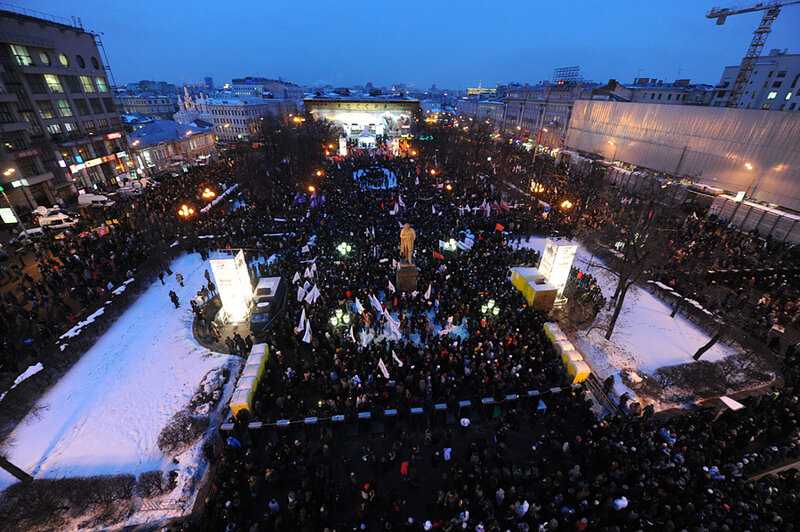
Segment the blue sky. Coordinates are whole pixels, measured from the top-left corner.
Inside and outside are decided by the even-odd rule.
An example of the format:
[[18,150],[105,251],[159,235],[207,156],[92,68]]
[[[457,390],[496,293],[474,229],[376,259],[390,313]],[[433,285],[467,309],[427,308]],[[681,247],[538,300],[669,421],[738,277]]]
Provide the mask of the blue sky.
[[[295,0],[188,1],[184,0],[82,0],[73,3],[60,0],[16,0],[18,5],[63,17],[78,16],[88,30],[101,33],[117,84],[144,79],[195,82],[210,74],[218,85],[235,77],[254,75],[283,78],[302,84],[350,85],[371,82],[377,86],[408,82],[420,87],[460,88],[514,81],[523,83],[551,79],[553,68],[579,65],[586,78],[602,82],[612,78],[628,82],[638,76],[672,80],[678,77],[716,84],[724,66],[739,63],[761,18],[759,12],[733,16],[721,27],[704,15],[718,1],[676,0],[661,3],[654,0],[568,0],[544,2],[539,0],[429,0],[425,1]],[[783,8],[764,49],[779,48],[800,54],[800,5]]]

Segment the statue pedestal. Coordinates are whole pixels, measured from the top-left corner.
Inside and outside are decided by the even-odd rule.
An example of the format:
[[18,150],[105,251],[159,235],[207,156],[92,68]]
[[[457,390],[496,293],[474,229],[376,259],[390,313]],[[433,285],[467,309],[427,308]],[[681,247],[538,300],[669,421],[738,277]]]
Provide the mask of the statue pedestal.
[[400,263],[396,275],[396,286],[399,291],[404,292],[412,292],[417,290],[417,281],[419,270],[414,265],[410,264],[404,259]]

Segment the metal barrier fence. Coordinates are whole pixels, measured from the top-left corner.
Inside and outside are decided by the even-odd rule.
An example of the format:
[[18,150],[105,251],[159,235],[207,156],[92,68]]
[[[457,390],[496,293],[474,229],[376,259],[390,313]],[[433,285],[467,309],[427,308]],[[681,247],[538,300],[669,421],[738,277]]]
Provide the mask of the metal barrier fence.
[[432,408],[412,407],[405,416],[400,414],[396,408],[373,412],[363,411],[351,416],[340,414],[322,417],[314,416],[296,420],[282,419],[272,422],[252,422],[246,425],[247,431],[242,431],[243,426],[236,427],[235,423],[223,423],[219,429],[224,437],[236,431],[238,436],[255,439],[271,438],[290,433],[299,439],[318,437],[323,429],[352,438],[386,434],[398,428],[421,430],[428,428],[459,424],[461,419],[467,419],[471,422],[494,420],[513,408],[526,408],[544,412],[548,409],[548,402],[558,399],[562,392],[583,388],[581,384],[574,384],[568,387],[554,387],[544,391],[532,390],[522,394],[508,394],[501,398],[486,397],[476,401],[467,400],[434,404]]

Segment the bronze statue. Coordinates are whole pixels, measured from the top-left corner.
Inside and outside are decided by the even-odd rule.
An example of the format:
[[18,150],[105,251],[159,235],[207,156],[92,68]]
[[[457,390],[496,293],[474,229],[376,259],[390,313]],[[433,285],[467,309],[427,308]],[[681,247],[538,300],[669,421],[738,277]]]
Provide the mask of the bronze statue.
[[407,260],[409,264],[413,264],[412,259],[413,255],[414,243],[416,236],[414,229],[407,222],[400,231],[401,249],[401,256]]

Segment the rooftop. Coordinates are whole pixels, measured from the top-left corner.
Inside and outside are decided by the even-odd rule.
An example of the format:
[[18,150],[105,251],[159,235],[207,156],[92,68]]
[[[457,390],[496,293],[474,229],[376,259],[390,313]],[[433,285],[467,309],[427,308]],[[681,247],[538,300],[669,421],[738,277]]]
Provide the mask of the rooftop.
[[348,95],[343,95],[336,93],[326,93],[321,95],[315,95],[304,98],[306,100],[362,100],[385,101],[408,101],[412,102],[420,100],[406,96],[397,96],[388,94],[376,95],[373,96],[367,93],[352,93]]
[[184,124],[169,120],[157,120],[128,135],[132,144],[138,141],[137,148],[156,145],[162,142],[168,143],[187,138],[199,134],[204,134],[210,129],[206,128],[200,128],[196,125]]

